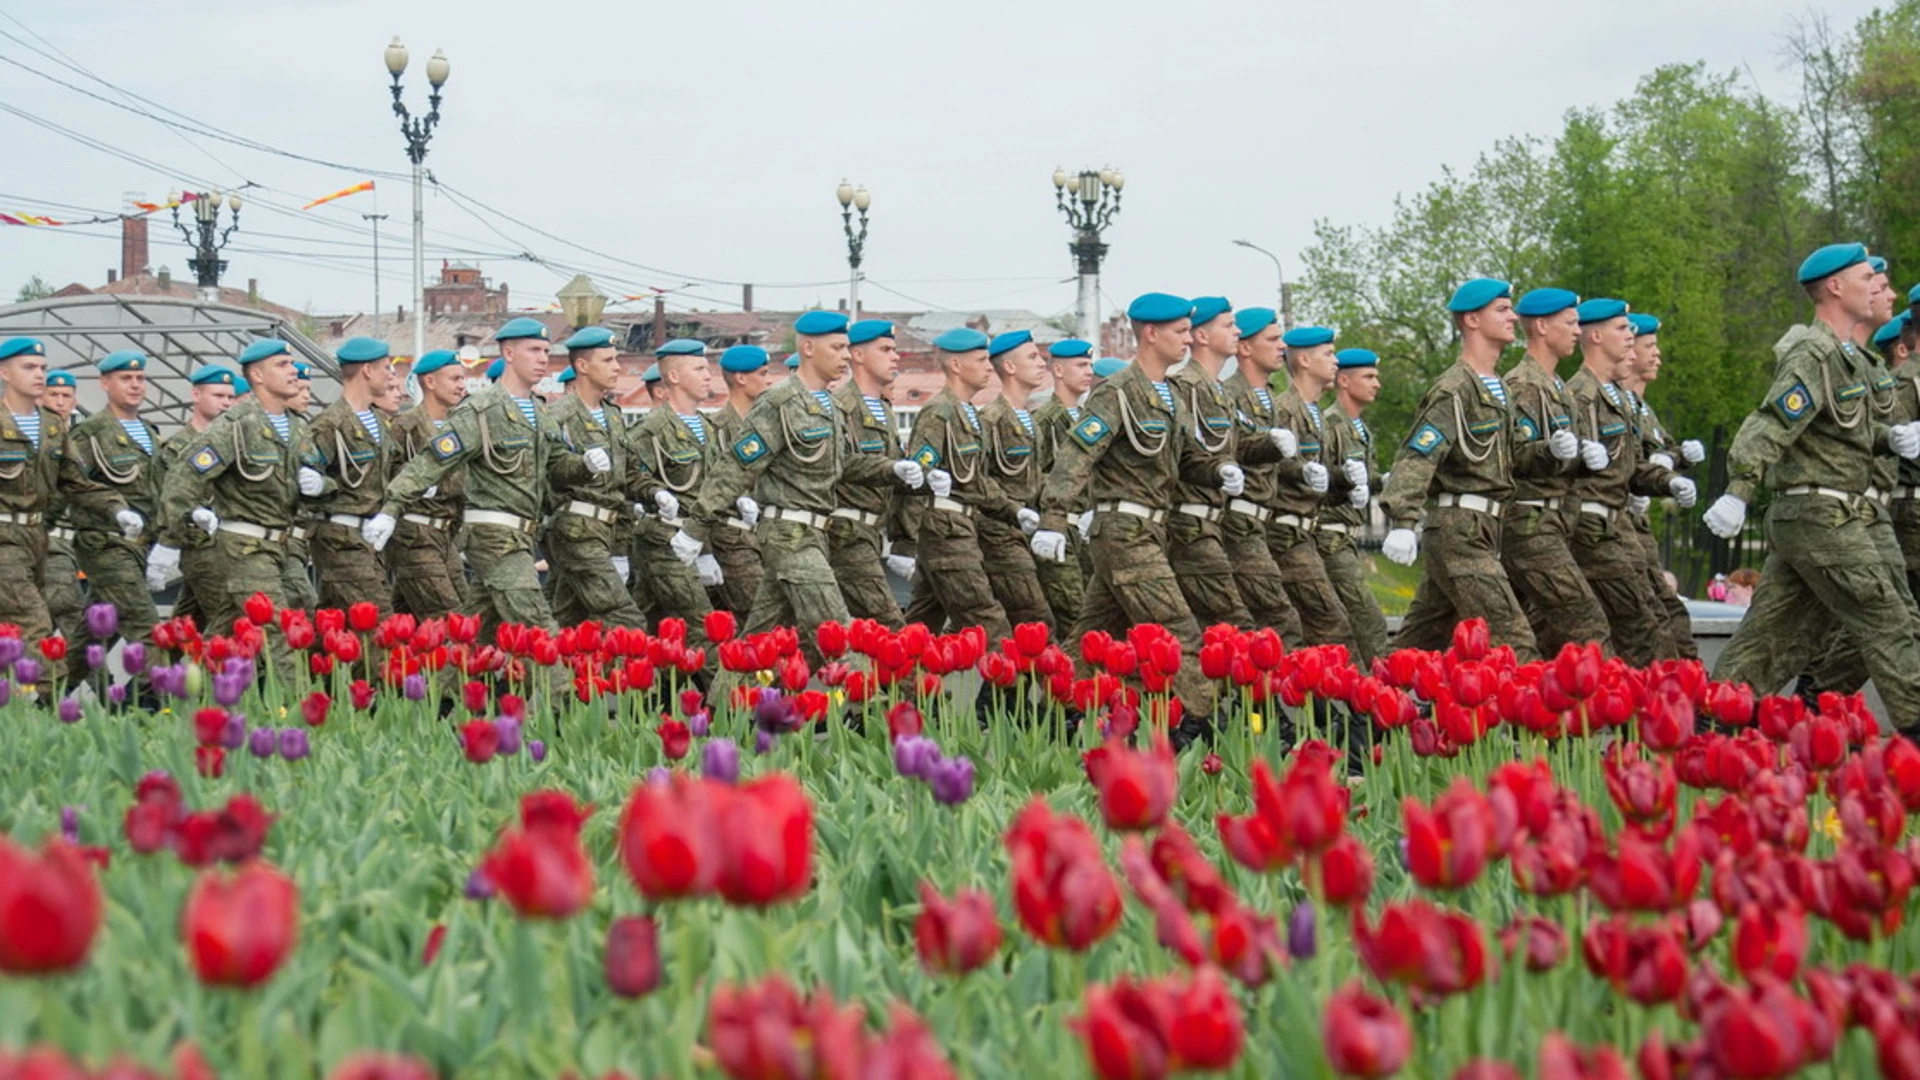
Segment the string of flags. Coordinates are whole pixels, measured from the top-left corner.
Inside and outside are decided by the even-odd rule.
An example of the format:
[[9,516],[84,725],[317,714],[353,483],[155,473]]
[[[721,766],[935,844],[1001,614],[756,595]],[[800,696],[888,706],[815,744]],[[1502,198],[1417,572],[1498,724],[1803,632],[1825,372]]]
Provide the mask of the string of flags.
[[131,205],[139,214],[120,213],[95,216],[83,219],[65,220],[23,212],[15,213],[0,212],[0,224],[22,226],[62,227],[106,223],[120,220],[130,216],[143,216],[195,201],[199,196],[192,192],[183,192],[176,201],[164,202],[133,201]]

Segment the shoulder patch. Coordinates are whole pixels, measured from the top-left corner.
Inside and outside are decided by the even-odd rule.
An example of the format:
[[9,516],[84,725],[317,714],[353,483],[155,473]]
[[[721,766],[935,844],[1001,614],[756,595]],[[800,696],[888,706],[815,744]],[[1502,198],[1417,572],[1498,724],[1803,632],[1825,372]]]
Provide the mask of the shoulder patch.
[[1789,423],[1797,422],[1808,413],[1812,406],[1811,396],[1803,383],[1797,382],[1773,401],[1773,408]]
[[1523,416],[1516,420],[1516,427],[1524,441],[1536,441],[1540,435],[1538,427],[1531,418]]
[[1096,445],[1111,432],[1110,426],[1098,416],[1089,414],[1071,429],[1073,436],[1085,446],[1090,448]]
[[204,473],[221,464],[223,460],[218,452],[211,446],[207,446],[200,449],[191,459],[191,463],[197,472]]
[[456,455],[463,449],[463,445],[457,433],[451,430],[447,430],[438,435],[431,444],[433,452],[437,459],[444,461]]
[[942,460],[942,456],[936,448],[929,443],[925,443],[913,454],[913,460],[923,468],[934,468],[939,466]]
[[737,460],[744,465],[751,464],[768,454],[767,443],[756,433],[749,433],[733,445],[732,451]]
[[1444,434],[1430,422],[1421,425],[1412,435],[1406,444],[1408,448],[1423,455],[1429,455],[1446,441]]

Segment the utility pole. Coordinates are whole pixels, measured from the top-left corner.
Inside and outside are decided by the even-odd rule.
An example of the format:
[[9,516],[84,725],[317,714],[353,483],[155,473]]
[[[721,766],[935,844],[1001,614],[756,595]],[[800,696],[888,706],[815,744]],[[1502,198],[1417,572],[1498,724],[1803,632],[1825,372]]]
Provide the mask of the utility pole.
[[[373,243],[373,327],[375,336],[379,336],[379,321],[383,311],[381,297],[380,284],[379,223],[387,219],[388,215],[368,213],[360,216],[371,223]],[[417,354],[413,359],[418,360]]]

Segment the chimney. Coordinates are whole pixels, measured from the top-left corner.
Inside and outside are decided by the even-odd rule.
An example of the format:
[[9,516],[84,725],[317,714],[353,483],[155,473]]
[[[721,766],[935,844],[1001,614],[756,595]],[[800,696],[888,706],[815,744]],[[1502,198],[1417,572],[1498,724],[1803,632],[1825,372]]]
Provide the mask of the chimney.
[[330,321],[330,336],[336,338],[343,337],[345,330],[345,325],[343,321],[338,319]]
[[750,282],[742,285],[742,309],[746,312],[752,312],[754,309],[753,292],[753,286]]
[[652,335],[652,347],[657,348],[666,342],[665,310],[664,295],[656,294]]
[[163,294],[170,292],[172,280],[169,267],[162,266],[159,270],[157,275],[159,287]]
[[260,297],[257,278],[248,278],[248,305],[257,307],[260,303]]
[[838,311],[844,313],[848,311],[848,302],[847,298],[843,297],[838,299]]
[[110,285],[116,282],[118,273],[115,269],[109,268],[106,273],[106,282]]
[[149,261],[148,220],[143,216],[127,216],[122,218],[122,243],[120,273],[121,278],[132,278],[147,272]]

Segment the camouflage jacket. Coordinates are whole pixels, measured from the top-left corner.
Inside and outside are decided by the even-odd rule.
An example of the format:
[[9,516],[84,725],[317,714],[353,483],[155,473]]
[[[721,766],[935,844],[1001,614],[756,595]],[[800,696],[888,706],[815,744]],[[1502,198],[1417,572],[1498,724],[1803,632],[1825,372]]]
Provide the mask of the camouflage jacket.
[[1801,485],[1823,486],[1851,493],[1863,493],[1871,484],[1873,455],[1886,441],[1885,427],[1871,416],[1871,367],[1861,349],[1840,340],[1825,323],[1793,328],[1775,346],[1777,362],[1774,380],[1761,404],[1742,423],[1729,447],[1729,493],[1750,503],[1762,483],[1777,491]]
[[732,444],[715,457],[710,482],[712,505],[726,506],[747,493],[760,505],[828,515],[836,507],[835,488],[840,482],[886,486],[897,484],[890,459],[874,455],[854,455],[845,420],[829,394],[823,402],[795,376],[775,386],[757,400]]
[[1566,394],[1565,382],[1555,373],[1530,357],[1525,357],[1503,377],[1513,415],[1509,431],[1514,500],[1543,500],[1567,496],[1577,471],[1584,469],[1578,457],[1564,460],[1552,456],[1548,437],[1556,431],[1571,429],[1573,423],[1571,405]]
[[283,529],[294,525],[299,494],[297,476],[300,466],[319,467],[321,461],[309,436],[307,420],[290,408],[285,414],[290,436],[282,440],[260,402],[250,399],[236,404],[184,447],[181,464],[166,470],[159,508],[159,535],[162,543],[179,547],[200,529],[188,519],[193,509],[207,506],[224,522],[244,522],[270,529]]
[[[396,418],[387,428],[395,450],[388,458],[389,481],[414,458],[430,453],[431,443],[446,426],[446,421],[436,423],[423,407],[417,406]],[[403,506],[405,512],[438,519],[458,518],[464,506],[465,468],[454,468],[444,474],[431,495],[423,496]]]
[[1409,435],[1395,455],[1381,501],[1393,527],[1410,527],[1418,520],[1429,497],[1444,494],[1471,494],[1505,502],[1513,493],[1509,432],[1511,410],[1464,360],[1448,368],[1429,387],[1417,407]]
[[1176,394],[1171,411],[1138,364],[1131,364],[1091,392],[1080,419],[1059,444],[1059,455],[1042,488],[1039,508],[1043,529],[1064,533],[1069,517],[1091,504],[1123,500],[1162,510],[1171,508],[1175,482],[1217,483],[1218,461],[1211,455],[1193,455],[1179,437],[1182,424],[1188,421]]
[[446,426],[433,437],[427,452],[408,463],[389,483],[383,512],[397,516],[401,507],[414,503],[452,471],[465,465],[466,509],[509,513],[533,523],[543,516],[548,485],[577,483],[588,473],[579,449],[566,445],[564,432],[547,417],[546,406],[535,399],[532,425],[508,390],[497,384],[471,396],[451,412]]
[[[148,531],[151,535],[159,496],[157,459],[162,448],[157,430],[143,419],[138,421],[155,448],[151,455],[129,433],[110,409],[103,409],[74,426],[69,436],[69,450],[84,476],[118,492],[126,504],[149,522]],[[111,513],[102,513],[97,502],[92,510],[75,504],[69,516],[77,530],[101,532],[117,537],[122,533]]]
[[1569,495],[1582,502],[1596,502],[1615,510],[1626,507],[1630,495],[1666,496],[1675,472],[1643,459],[1636,405],[1629,395],[1612,383],[1602,383],[1584,367],[1567,381],[1566,389],[1574,420],[1574,430],[1582,440],[1599,441],[1609,452],[1608,467],[1594,472],[1583,465],[1571,482]]
[[321,496],[304,500],[302,507],[322,516],[335,514],[369,517],[380,512],[396,447],[389,425],[378,409],[372,409],[381,436],[376,440],[347,401],[343,397],[330,403],[315,416],[307,428],[320,463],[315,466],[327,479]]

